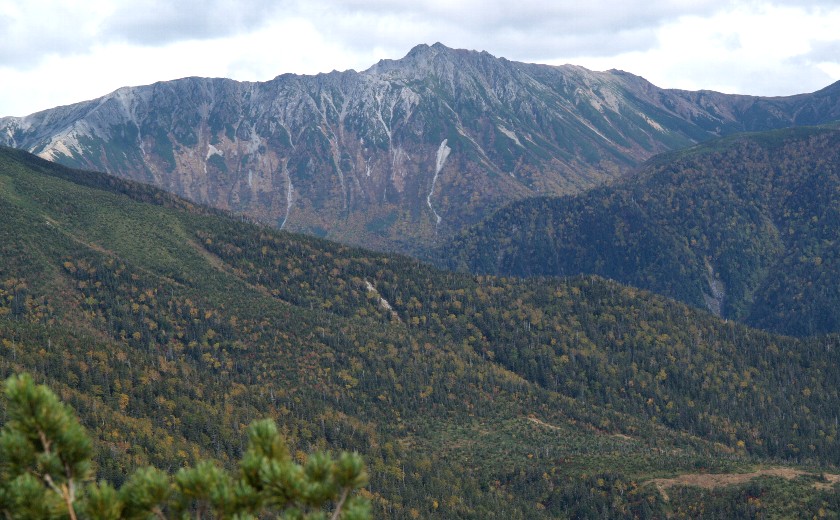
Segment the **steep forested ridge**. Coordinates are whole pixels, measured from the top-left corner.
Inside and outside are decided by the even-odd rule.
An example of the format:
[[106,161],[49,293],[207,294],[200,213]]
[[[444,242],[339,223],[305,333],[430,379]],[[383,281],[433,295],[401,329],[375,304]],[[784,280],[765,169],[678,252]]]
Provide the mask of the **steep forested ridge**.
[[[539,518],[550,516],[662,517],[665,511],[700,507],[773,512],[776,499],[805,511],[838,510],[830,492],[807,481],[767,480],[716,499],[671,491],[667,500],[648,479],[689,472],[742,470],[755,465],[797,464],[830,469],[840,463],[837,441],[838,338],[800,340],[753,330],[654,295],[595,277],[527,280],[442,272],[409,258],[377,254],[258,226],[128,181],[59,167],[18,151],[2,149],[0,159],[0,375],[26,370],[50,385],[75,408],[96,441],[100,474],[118,484],[131,467],[149,463],[169,472],[207,455],[229,465],[245,448],[245,426],[260,416],[276,419],[298,457],[320,448],[360,450],[372,479],[367,493],[379,518]],[[756,493],[779,497],[755,505]]]
[[836,125],[737,136],[657,157],[623,182],[573,197],[536,199],[513,204],[449,244],[441,254],[449,265],[484,273],[569,276],[581,273],[596,274],[651,290],[761,328],[800,336],[840,331],[840,206],[840,131]]

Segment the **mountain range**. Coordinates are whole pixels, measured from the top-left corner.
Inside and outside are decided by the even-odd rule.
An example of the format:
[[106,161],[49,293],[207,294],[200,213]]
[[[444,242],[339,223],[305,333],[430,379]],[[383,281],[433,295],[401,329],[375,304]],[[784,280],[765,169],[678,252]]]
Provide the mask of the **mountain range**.
[[[378,518],[704,517],[809,516],[840,513],[834,470],[840,462],[837,440],[839,353],[838,337],[798,339],[751,329],[656,295],[596,277],[521,279],[442,272],[405,256],[374,253],[254,224],[147,186],[103,174],[65,168],[17,150],[0,149],[0,372],[31,372],[37,381],[47,383],[75,409],[94,440],[100,477],[119,484],[135,466],[152,464],[168,472],[208,456],[227,466],[244,450],[246,425],[259,416],[276,420],[298,459],[314,449],[358,450],[364,457],[372,480],[366,493]],[[724,473],[735,485],[694,488],[683,485],[708,473]]]
[[[0,375],[28,371],[71,404],[94,440],[98,476],[118,485],[133,468],[150,464],[169,472],[207,458],[229,467],[244,449],[246,424],[262,416],[275,420],[299,463],[314,450],[355,450],[363,455],[372,480],[364,492],[377,518],[784,518],[840,515],[838,426],[840,357],[840,241],[840,83],[811,94],[771,98],[661,89],[632,74],[519,63],[436,44],[416,46],[403,60],[383,60],[369,69],[308,76],[283,75],[262,84],[194,78],[121,89],[103,98],[0,122],[0,165]],[[435,260],[437,267],[398,252]]]
[[220,79],[190,78],[122,89],[98,99],[48,110],[20,118],[0,118],[0,144],[20,148],[66,165],[93,169],[152,184],[200,203],[241,213],[275,226],[384,250],[421,251],[479,221],[510,202],[532,197],[575,193],[615,180],[653,155],[732,133],[825,123],[840,117],[840,83],[811,94],[773,98],[661,89],[639,77],[622,71],[593,72],[577,66],[549,66],[514,62],[482,52],[456,50],[438,44],[417,46],[401,60],[382,60],[364,72],[349,71],[307,76],[286,74],[259,84]]

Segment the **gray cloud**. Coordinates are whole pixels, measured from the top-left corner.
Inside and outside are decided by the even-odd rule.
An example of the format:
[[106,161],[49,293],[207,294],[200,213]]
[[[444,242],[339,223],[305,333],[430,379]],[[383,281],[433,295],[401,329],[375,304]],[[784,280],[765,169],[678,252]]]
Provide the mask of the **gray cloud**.
[[20,2],[11,9],[3,9],[3,4],[0,0],[0,34],[4,35],[0,41],[0,66],[5,65],[20,69],[27,69],[36,66],[45,55],[54,54],[71,54],[84,51],[87,47],[86,27],[89,22],[85,14],[69,5],[62,3],[50,9],[43,9],[36,3]]
[[[36,63],[47,54],[66,55],[86,51],[96,45],[114,42],[155,46],[186,40],[200,40],[234,35],[257,29],[278,18],[295,17],[308,20],[329,40],[345,48],[368,53],[374,48],[387,50],[393,57],[419,43],[439,41],[451,46],[484,50],[516,60],[536,60],[578,55],[606,56],[620,52],[648,50],[656,45],[655,30],[681,16],[706,16],[734,6],[780,5],[816,9],[837,7],[834,0],[519,0],[324,0],[183,0],[115,1],[110,11],[98,13],[93,6],[44,0],[0,0],[0,12],[18,11],[18,17],[0,16],[0,65],[19,66]],[[5,2],[14,3],[14,9],[2,9]]]
[[370,0],[348,0],[337,4],[321,0],[313,3],[336,13],[361,13],[377,15],[384,14],[410,16],[431,21],[457,23],[471,30],[491,30],[503,27],[527,30],[535,27],[572,30],[584,30],[593,31],[627,29],[655,26],[666,20],[683,15],[705,15],[732,4],[724,0],[627,0],[623,1],[607,0],[574,1],[522,0],[513,3],[508,0],[468,0],[457,2],[431,1],[426,2]]
[[810,64],[825,62],[840,63],[840,41],[820,41],[816,42],[813,42],[811,51],[801,57],[800,60],[804,61]]
[[147,2],[122,4],[104,21],[101,36],[107,40],[119,40],[146,45],[159,45],[184,40],[218,38],[256,29],[277,15],[287,3],[274,0],[152,0]]
[[[48,0],[19,2],[21,13],[17,18],[0,18],[0,34],[5,34],[0,46],[0,64],[19,66],[25,63],[36,63],[50,53],[64,55],[86,51],[96,45],[117,42],[147,46],[158,46],[180,41],[218,38],[255,30],[278,18],[295,17],[308,20],[329,40],[342,47],[366,53],[381,48],[395,57],[418,43],[440,41],[450,46],[484,50],[516,60],[542,60],[575,55],[606,56],[620,52],[647,50],[656,45],[655,30],[680,16],[706,16],[738,4],[761,4],[753,0],[554,0],[424,0],[182,0],[116,1],[109,12],[96,12],[94,7],[76,4],[67,6]],[[769,0],[781,4],[795,4],[813,8],[833,5],[827,0]],[[88,31],[79,31],[80,26],[88,26]]]
[[[0,66],[27,68],[36,66],[48,55],[64,56],[87,52],[96,46],[117,42],[150,46],[156,46],[179,41],[217,38],[254,30],[278,16],[289,7],[290,0],[151,0],[145,2],[115,2],[111,10],[103,12],[94,5],[84,3],[31,0],[24,1],[0,0]],[[13,6],[4,10],[5,3]]]
[[389,49],[408,49],[415,43],[439,41],[448,45],[482,50],[519,60],[542,59],[580,53],[592,56],[608,55],[620,52],[649,49],[656,44],[655,29],[678,16],[711,14],[730,3],[719,0],[659,1],[630,0],[619,2],[609,0],[573,1],[522,0],[515,3],[503,0],[470,0],[459,2],[418,2],[374,0],[350,0],[337,4],[318,0],[299,6],[303,12],[316,13],[318,22],[333,39],[359,49],[377,46]]

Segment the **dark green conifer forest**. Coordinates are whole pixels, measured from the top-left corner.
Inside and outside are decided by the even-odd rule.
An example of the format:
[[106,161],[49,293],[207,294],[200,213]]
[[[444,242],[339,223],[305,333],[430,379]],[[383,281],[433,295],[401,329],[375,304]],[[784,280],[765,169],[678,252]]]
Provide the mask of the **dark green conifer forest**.
[[762,329],[799,336],[840,332],[840,249],[840,130],[836,124],[822,127],[806,127],[763,133],[738,135],[655,157],[631,176],[613,185],[570,197],[529,199],[513,204],[446,245],[437,255],[445,265],[481,273],[526,276],[565,276],[595,274],[662,294]]
[[[80,460],[91,460],[75,474],[86,476],[84,504],[122,499],[123,509],[109,518],[128,518],[129,494],[140,479],[166,483],[168,513],[230,518],[225,505],[239,502],[183,493],[191,486],[222,490],[248,477],[248,462],[265,438],[284,439],[289,451],[281,460],[314,475],[339,474],[345,456],[325,460],[315,452],[358,452],[369,479],[347,507],[369,502],[373,518],[783,518],[840,514],[834,477],[839,462],[838,336],[782,336],[718,318],[693,306],[597,276],[525,278],[445,272],[404,256],[379,254],[267,228],[140,185],[101,174],[65,169],[18,151],[2,149],[0,161],[0,375],[17,384],[39,389],[42,383],[73,410],[90,441]],[[663,486],[656,481],[685,475],[746,474],[767,468],[789,469],[722,487]],[[364,483],[358,459],[353,458],[353,477],[317,496],[332,505],[309,512],[331,514],[343,496],[334,489],[356,489]],[[26,492],[47,493],[48,488],[18,470],[28,461],[2,460],[5,491],[23,474]],[[1,416],[6,433],[17,429],[16,397],[8,395]]]

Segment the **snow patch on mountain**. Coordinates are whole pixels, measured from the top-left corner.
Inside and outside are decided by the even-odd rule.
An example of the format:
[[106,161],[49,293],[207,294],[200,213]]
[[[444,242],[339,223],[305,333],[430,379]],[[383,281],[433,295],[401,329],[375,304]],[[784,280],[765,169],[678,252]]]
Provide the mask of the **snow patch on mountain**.
[[444,139],[438,149],[436,157],[436,167],[430,191],[427,197],[427,205],[435,216],[436,222],[439,225],[442,220],[440,216],[435,210],[431,201],[439,175],[452,149],[447,146],[447,139]]
[[706,278],[709,288],[709,294],[703,293],[704,302],[708,310],[719,318],[722,314],[726,293],[724,285],[707,258],[705,265],[707,270],[706,274]]
[[498,125],[498,129],[505,135],[517,144],[518,146],[523,147],[516,134],[512,131],[502,125]]
[[209,160],[213,155],[218,155],[222,157],[224,157],[224,151],[220,150],[211,144],[208,144],[208,148],[205,160]]
[[381,295],[375,287],[369,280],[365,280],[365,286],[367,291],[375,297],[377,298],[380,308],[384,311],[390,314],[391,318],[397,321],[401,321],[399,316],[393,308],[391,304],[384,298]]
[[287,185],[286,196],[286,209],[284,218],[280,226],[280,230],[284,229],[289,217],[291,210],[293,202],[293,192],[294,188],[291,179],[287,166],[286,162],[284,160],[282,170]]
[[649,117],[645,114],[638,112],[642,117],[645,121],[647,123],[652,127],[658,131],[662,132],[666,132],[666,130],[658,123]]

